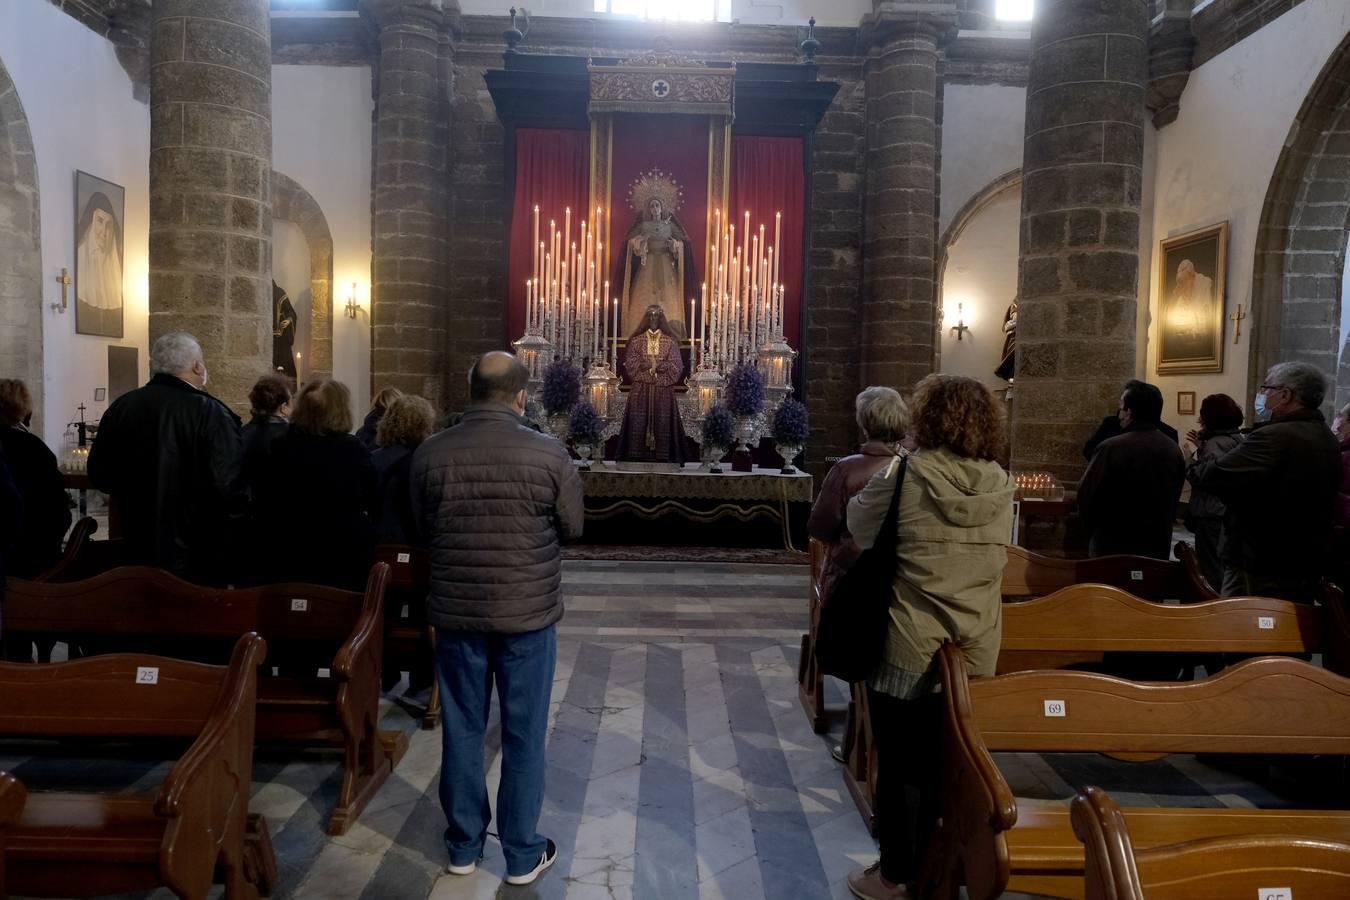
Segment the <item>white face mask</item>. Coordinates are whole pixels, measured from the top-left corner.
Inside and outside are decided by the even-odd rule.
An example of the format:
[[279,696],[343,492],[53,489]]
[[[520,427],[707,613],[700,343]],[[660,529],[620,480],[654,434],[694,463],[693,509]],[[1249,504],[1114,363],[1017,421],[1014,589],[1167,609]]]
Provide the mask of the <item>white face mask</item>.
[[1265,391],[1258,391],[1254,399],[1255,414],[1257,421],[1264,422],[1270,421],[1271,413],[1266,404],[1266,395]]

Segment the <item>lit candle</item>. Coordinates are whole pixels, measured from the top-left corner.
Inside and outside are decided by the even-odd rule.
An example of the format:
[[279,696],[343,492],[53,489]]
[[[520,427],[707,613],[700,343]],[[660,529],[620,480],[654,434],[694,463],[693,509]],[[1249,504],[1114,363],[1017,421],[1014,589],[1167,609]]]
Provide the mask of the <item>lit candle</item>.
[[618,327],[619,302],[617,297],[613,297],[613,329],[612,333],[613,347],[613,366],[616,372],[618,371],[617,362]]
[[685,323],[685,329],[686,335],[690,342],[691,355],[690,362],[692,367],[694,360],[694,336],[693,327],[695,311],[695,298],[691,297],[689,303],[689,316]]
[[707,337],[706,330],[707,308],[707,282],[702,282],[700,304],[698,315],[699,316],[698,325],[698,335],[700,339],[700,348],[699,359],[700,365],[706,359],[707,353]]
[[748,260],[749,245],[748,243],[751,231],[750,212],[746,210],[744,216],[744,224],[742,238],[741,254],[742,260]]
[[[533,208],[533,230],[532,247],[537,247],[539,244],[539,207],[536,203]],[[538,279],[540,273],[539,268],[541,261],[540,255],[536,254],[533,261],[532,278]]]

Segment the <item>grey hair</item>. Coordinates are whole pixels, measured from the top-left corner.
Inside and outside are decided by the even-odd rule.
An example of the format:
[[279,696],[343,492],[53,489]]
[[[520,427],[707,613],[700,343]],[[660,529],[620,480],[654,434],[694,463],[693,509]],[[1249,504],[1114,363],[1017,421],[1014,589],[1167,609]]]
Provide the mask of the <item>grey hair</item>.
[[892,388],[881,386],[870,386],[857,395],[855,405],[857,423],[870,439],[893,443],[902,440],[909,430],[911,422],[909,409],[900,394]]
[[1266,383],[1270,385],[1289,389],[1305,407],[1315,409],[1321,405],[1326,396],[1328,379],[1322,371],[1311,364],[1300,362],[1283,362],[1275,365],[1268,372]]
[[184,332],[172,332],[162,336],[155,341],[150,353],[149,366],[151,374],[170,374],[175,375],[191,370],[194,362],[203,359],[202,350],[197,340],[191,334]]

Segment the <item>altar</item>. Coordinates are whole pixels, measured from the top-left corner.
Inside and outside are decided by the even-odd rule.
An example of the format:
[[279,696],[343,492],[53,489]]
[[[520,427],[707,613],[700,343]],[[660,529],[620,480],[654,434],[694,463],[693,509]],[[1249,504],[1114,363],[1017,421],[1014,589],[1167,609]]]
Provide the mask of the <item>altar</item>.
[[598,543],[780,548],[792,551],[805,551],[808,545],[806,527],[813,498],[813,477],[802,471],[784,475],[776,468],[756,467],[749,472],[711,473],[692,463],[684,465],[596,462],[581,472],[585,496],[585,542]]

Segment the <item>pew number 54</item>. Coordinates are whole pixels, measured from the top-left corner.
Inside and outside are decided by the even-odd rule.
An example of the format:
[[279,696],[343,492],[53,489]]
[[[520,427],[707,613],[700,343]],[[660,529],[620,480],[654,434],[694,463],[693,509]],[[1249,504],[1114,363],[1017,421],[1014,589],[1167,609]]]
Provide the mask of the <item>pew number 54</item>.
[[1044,717],[1066,717],[1066,703],[1062,700],[1044,700]]

